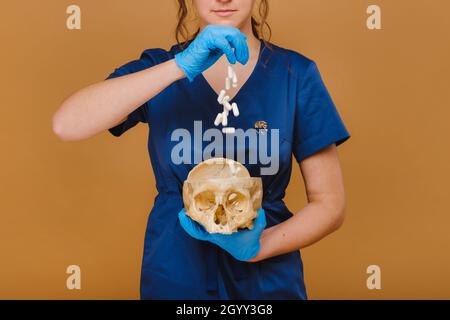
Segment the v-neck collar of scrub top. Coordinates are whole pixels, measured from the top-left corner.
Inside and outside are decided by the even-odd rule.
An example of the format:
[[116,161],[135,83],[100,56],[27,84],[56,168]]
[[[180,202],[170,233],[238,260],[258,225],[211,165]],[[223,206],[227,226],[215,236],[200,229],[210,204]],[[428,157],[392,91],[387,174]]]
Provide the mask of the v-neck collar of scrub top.
[[[260,47],[257,61],[250,75],[245,82],[232,98],[229,100],[235,100],[240,96],[242,90],[243,92],[247,86],[252,82],[253,78],[257,77],[257,74],[259,70],[261,64],[262,58],[262,56],[265,50],[264,49],[264,42],[260,40]],[[198,77],[199,79],[207,89],[209,93],[215,97],[219,96],[218,95],[218,94],[211,85],[203,74],[204,73],[200,73]]]
[[[242,103],[243,106],[249,106],[245,108],[239,108],[240,114],[239,118],[233,117],[229,118],[228,126],[245,129],[253,128],[254,124],[244,122],[257,112],[248,102],[248,97],[257,94],[261,79],[267,79],[268,65],[271,49],[260,39],[260,46],[259,57],[249,77],[234,96],[232,101],[238,104]],[[197,108],[201,109],[201,116],[197,117],[196,120],[204,119],[210,119],[204,125],[204,130],[215,127],[214,120],[223,107],[217,101],[217,94],[201,73],[191,83],[186,77],[177,82],[176,86],[184,94],[184,98],[189,100]],[[174,45],[170,50],[173,56],[183,50],[180,45]],[[185,47],[189,46],[193,40],[187,42]],[[187,128],[190,125],[186,124]]]

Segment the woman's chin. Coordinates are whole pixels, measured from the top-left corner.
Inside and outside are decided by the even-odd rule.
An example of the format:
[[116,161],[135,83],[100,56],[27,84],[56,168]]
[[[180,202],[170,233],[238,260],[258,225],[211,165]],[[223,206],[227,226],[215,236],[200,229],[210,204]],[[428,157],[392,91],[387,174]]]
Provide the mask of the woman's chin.
[[229,26],[236,27],[241,24],[240,23],[236,18],[235,16],[223,17],[219,17],[216,15],[215,15],[211,17],[212,18],[207,20],[209,24],[225,26]]
[[234,21],[230,19],[215,19],[209,24],[224,26],[234,27],[238,28],[239,24]]

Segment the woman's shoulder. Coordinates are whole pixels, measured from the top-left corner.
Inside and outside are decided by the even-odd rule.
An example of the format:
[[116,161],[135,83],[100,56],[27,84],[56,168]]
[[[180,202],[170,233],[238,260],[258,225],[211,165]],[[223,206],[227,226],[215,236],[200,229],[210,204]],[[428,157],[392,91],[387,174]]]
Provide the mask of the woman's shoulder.
[[292,49],[287,48],[280,45],[275,44],[271,42],[267,42],[264,49],[268,51],[270,57],[283,63],[288,62],[290,66],[298,70],[304,70],[313,63],[315,63],[313,59],[299,51]]
[[140,57],[141,60],[147,61],[153,64],[161,63],[172,58],[171,52],[165,49],[156,47],[154,48],[148,48],[143,50]]
[[150,48],[148,48],[142,51],[140,59],[142,60],[146,60],[153,63],[160,63],[164,62],[173,58],[175,54],[183,50],[183,47],[179,44],[175,44],[170,47],[171,48],[166,49],[158,47]]

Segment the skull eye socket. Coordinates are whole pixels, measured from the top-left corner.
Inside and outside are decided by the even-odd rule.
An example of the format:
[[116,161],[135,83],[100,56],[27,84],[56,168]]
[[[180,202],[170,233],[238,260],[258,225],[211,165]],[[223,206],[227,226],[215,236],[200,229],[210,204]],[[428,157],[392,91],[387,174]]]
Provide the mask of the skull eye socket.
[[198,193],[194,198],[197,210],[200,211],[208,211],[213,209],[216,205],[215,195],[213,192],[209,191]]
[[247,198],[242,194],[238,192],[232,192],[227,196],[226,205],[227,209],[228,209],[236,213],[242,213],[246,211],[247,207]]

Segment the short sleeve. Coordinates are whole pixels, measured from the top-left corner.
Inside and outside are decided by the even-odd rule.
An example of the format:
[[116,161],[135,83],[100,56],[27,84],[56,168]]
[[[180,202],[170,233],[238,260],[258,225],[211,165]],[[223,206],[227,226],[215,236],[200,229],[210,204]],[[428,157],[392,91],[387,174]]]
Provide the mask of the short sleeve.
[[351,137],[343,122],[331,97],[324,83],[318,68],[315,62],[311,60],[310,61],[303,76],[300,80],[299,91],[297,95],[294,123],[293,154],[299,163],[306,158],[334,143],[337,147]]
[[[129,62],[115,69],[115,71],[108,76],[105,80],[119,77],[140,71],[148,68],[153,66],[158,63],[156,57],[155,59],[155,54],[157,54],[163,49],[146,49],[141,55],[140,59]],[[111,134],[117,137],[121,136],[125,132],[129,129],[135,126],[140,122],[144,123],[148,123],[148,107],[149,101],[148,101],[142,105],[129,114],[126,120],[119,124],[113,127],[108,129]]]

